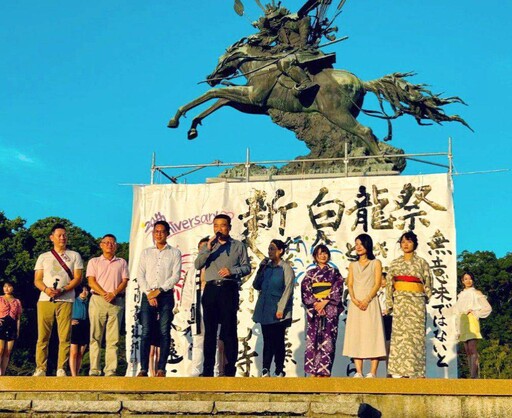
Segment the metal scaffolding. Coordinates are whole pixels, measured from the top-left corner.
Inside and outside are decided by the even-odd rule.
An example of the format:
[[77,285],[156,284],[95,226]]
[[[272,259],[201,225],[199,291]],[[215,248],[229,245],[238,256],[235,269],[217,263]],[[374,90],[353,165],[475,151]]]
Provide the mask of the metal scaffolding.
[[[217,160],[210,163],[170,165],[158,165],[156,162],[156,153],[152,154],[151,173],[150,184],[155,184],[155,173],[159,173],[171,182],[177,184],[179,179],[202,169],[210,167],[228,167],[245,166],[245,174],[244,178],[238,177],[229,178],[225,177],[221,177],[213,179],[206,179],[210,182],[222,182],[259,181],[283,179],[304,179],[334,177],[365,176],[372,175],[396,175],[401,174],[397,171],[381,172],[355,172],[353,173],[349,172],[350,163],[357,160],[374,159],[382,158],[382,156],[348,156],[348,145],[345,143],[345,156],[337,158],[324,158],[293,160],[275,160],[251,161],[250,156],[250,149],[247,148],[245,161],[237,162],[224,162]],[[320,162],[336,162],[337,160],[343,164],[343,171],[326,173],[306,173],[304,169],[302,174],[288,175],[250,175],[250,167],[257,165],[267,165],[286,164],[291,163],[302,164],[304,168],[307,163]],[[407,154],[393,154],[384,156],[387,158],[402,158],[424,164],[436,166],[446,169],[451,178],[453,174],[453,166],[452,137],[448,138],[448,150],[445,152],[425,153]],[[444,164],[424,159],[433,157],[446,157],[448,163]],[[188,170],[177,175],[170,175],[165,171],[172,170],[182,170],[186,169]]]

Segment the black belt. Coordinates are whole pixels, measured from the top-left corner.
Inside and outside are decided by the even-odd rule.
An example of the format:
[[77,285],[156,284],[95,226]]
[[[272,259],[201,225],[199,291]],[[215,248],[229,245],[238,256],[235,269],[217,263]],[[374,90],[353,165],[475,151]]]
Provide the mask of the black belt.
[[211,284],[217,286],[234,285],[238,286],[238,281],[229,279],[220,279],[216,280],[213,280],[209,281],[205,284]]

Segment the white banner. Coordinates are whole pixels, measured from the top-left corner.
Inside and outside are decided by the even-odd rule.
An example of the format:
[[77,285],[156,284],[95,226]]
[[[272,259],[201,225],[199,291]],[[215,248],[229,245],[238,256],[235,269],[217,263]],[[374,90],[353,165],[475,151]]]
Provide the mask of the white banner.
[[[182,278],[175,289],[175,299],[178,311],[173,322],[171,355],[168,361],[167,376],[187,376],[189,372],[191,338],[185,315],[179,311],[182,284],[187,271],[193,267],[198,240],[213,233],[212,222],[216,214],[225,213],[232,217],[232,237],[246,242],[253,269],[250,276],[243,279],[238,316],[239,356],[237,364],[237,376],[258,376],[261,368],[262,342],[261,329],[251,319],[257,296],[252,287],[256,267],[267,252],[268,243],[275,238],[290,243],[285,258],[292,263],[296,276],[292,327],[288,329],[285,369],[287,376],[304,376],[305,324],[305,310],[301,303],[300,284],[305,272],[313,266],[312,249],[319,243],[326,243],[331,251],[333,263],[346,278],[349,263],[355,259],[354,238],[365,231],[373,237],[375,255],[381,260],[385,271],[391,261],[402,254],[397,241],[403,232],[413,230],[419,238],[418,255],[428,261],[433,273],[433,295],[428,306],[427,325],[427,377],[457,377],[455,344],[452,327],[443,313],[456,299],[456,255],[454,215],[450,177],[441,175],[346,178],[187,185],[152,185],[135,187],[130,245],[130,264],[131,278],[127,293],[126,312],[128,375],[137,374],[140,331],[137,319],[140,302],[140,294],[136,279],[139,257],[142,250],[152,245],[152,227],[157,220],[165,220],[170,224],[171,232],[168,243],[181,249],[183,267]],[[350,359],[341,355],[346,311],[341,316],[333,376],[346,376],[354,373],[354,366]],[[385,365],[379,366],[379,376],[385,376]]]

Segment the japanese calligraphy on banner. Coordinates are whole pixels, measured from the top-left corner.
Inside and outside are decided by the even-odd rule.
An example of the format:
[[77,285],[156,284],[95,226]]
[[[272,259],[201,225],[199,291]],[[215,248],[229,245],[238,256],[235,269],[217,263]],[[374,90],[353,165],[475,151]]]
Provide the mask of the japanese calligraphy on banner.
[[[257,265],[266,255],[269,242],[275,238],[288,242],[288,248],[284,258],[292,264],[297,277],[294,294],[293,323],[286,335],[286,357],[285,370],[288,376],[303,376],[305,340],[305,310],[301,303],[300,284],[307,270],[313,266],[312,250],[318,243],[329,245],[332,256],[331,261],[346,278],[349,263],[355,259],[354,239],[359,234],[365,232],[373,236],[375,256],[381,260],[385,271],[392,260],[402,255],[397,241],[403,232],[412,230],[418,235],[419,243],[417,254],[428,261],[433,273],[433,295],[428,306],[426,335],[427,341],[427,377],[457,377],[455,343],[452,326],[444,312],[456,301],[456,257],[455,230],[451,183],[449,175],[418,176],[372,177],[185,185],[187,184],[135,186],[130,246],[130,267],[131,275],[126,306],[128,375],[136,374],[138,365],[140,331],[138,315],[141,296],[137,281],[137,269],[141,250],[152,245],[152,227],[157,220],[166,220],[172,229],[168,242],[182,251],[182,278],[175,288],[176,314],[173,322],[171,355],[168,361],[168,376],[188,376],[191,354],[190,320],[179,308],[183,281],[195,258],[198,240],[213,233],[213,217],[222,212],[232,217],[232,237],[243,241],[247,246],[253,269],[242,285],[238,318],[239,355],[236,372],[241,376],[258,376],[261,368],[262,346],[261,328],[251,320],[257,297],[252,285]],[[333,376],[346,376],[354,373],[352,360],[341,355],[346,312],[341,315]],[[385,365],[380,365],[378,375],[385,376]]]

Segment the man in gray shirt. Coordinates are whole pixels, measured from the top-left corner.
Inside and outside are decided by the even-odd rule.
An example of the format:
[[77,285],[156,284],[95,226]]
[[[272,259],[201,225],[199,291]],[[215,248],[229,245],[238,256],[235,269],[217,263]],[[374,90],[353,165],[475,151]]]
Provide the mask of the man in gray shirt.
[[203,376],[213,376],[217,343],[217,333],[218,325],[221,324],[220,337],[224,343],[224,348],[227,362],[225,369],[225,376],[235,376],[238,351],[237,322],[237,313],[239,305],[239,289],[242,277],[248,275],[251,269],[246,247],[242,242],[232,239],[229,235],[231,228],[231,219],[228,215],[220,214],[215,217],[213,222],[214,234],[199,253],[195,261],[195,268],[199,270],[205,267],[205,279],[206,283],[202,299],[205,330]]

